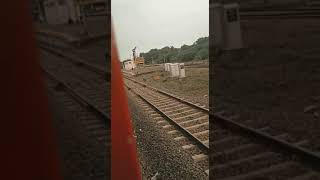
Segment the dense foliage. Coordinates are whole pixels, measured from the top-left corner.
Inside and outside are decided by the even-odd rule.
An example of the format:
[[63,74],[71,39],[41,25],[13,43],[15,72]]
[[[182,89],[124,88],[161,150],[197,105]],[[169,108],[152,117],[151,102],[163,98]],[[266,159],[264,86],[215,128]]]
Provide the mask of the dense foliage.
[[207,37],[204,37],[200,38],[195,42],[191,45],[183,45],[179,48],[174,48],[173,46],[169,47],[167,46],[160,49],[151,49],[149,52],[145,53],[140,53],[140,56],[144,57],[146,65],[147,64],[155,63],[174,62],[185,62],[195,60],[201,60],[208,59],[209,55],[209,38]]

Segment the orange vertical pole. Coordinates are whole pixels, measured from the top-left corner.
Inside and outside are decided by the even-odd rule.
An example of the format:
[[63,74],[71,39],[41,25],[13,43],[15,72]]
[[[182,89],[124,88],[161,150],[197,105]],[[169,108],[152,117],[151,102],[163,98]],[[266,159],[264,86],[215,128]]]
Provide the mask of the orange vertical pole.
[[1,168],[0,179],[20,180],[24,179],[37,180],[62,180],[59,167],[59,163],[53,128],[53,124],[50,117],[48,106],[48,102],[41,71],[36,46],[35,39],[33,34],[30,7],[32,1],[19,1],[11,0],[1,2],[0,10],[1,18],[0,39],[1,49],[0,53],[1,59],[1,73],[0,80],[1,84],[0,103],[2,104],[0,118],[1,122],[0,129],[0,141],[2,146],[0,149]]
[[112,48],[112,89],[112,128],[111,133],[112,131],[112,180],[141,180],[140,167],[138,161],[136,147],[136,142],[133,136],[132,126],[131,121],[128,105],[127,98],[124,87],[124,82],[123,82],[118,54],[116,47],[115,38],[112,30]]

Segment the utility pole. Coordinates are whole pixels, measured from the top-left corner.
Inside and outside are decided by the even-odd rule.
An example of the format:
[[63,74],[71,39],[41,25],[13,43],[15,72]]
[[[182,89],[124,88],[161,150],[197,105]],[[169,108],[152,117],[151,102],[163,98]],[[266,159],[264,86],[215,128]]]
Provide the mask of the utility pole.
[[136,56],[136,48],[135,46],[133,50],[132,48],[133,55],[133,59],[135,62]]
[[42,23],[47,23],[47,21],[44,5],[44,0],[39,0],[40,15],[41,19],[42,19]]
[[86,11],[84,7],[84,4],[80,4],[80,12],[82,19],[81,17],[81,22],[83,30],[83,33],[87,35],[88,35],[87,29],[86,16]]

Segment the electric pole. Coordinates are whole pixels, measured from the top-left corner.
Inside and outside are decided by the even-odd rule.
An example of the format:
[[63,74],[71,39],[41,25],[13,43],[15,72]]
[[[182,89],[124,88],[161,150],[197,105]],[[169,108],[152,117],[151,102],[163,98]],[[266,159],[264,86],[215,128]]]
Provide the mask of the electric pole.
[[135,46],[133,50],[132,48],[133,55],[133,59],[135,62],[136,56],[136,48]]

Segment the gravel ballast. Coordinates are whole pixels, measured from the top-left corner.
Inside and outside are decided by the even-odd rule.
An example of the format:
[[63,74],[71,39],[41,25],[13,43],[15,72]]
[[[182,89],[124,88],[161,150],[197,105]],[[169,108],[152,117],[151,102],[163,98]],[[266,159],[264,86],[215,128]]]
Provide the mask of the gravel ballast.
[[[110,177],[111,165],[110,167],[111,151],[110,146],[106,146],[106,140],[99,140],[102,139],[108,139],[110,144],[110,139],[106,138],[100,138],[104,135],[100,135],[101,131],[90,130],[89,126],[96,123],[99,118],[75,101],[70,96],[67,101],[65,97],[60,95],[63,91],[59,92],[51,89],[49,92],[50,112],[52,113],[57,136],[58,147],[60,152],[62,172],[64,176],[64,179],[73,180],[104,180],[108,177]],[[100,40],[80,49],[83,53],[77,53],[74,51],[66,51],[69,53],[75,54],[80,57],[93,63],[106,67],[110,67],[103,58],[104,53],[101,48],[104,40]],[[69,81],[71,82],[78,78],[80,82],[77,86],[79,88],[86,86],[90,89],[95,90],[97,95],[104,96],[106,97],[105,101],[108,102],[108,96],[101,93],[94,84],[100,79],[95,80],[91,73],[81,77],[77,71],[77,68],[69,68]],[[56,57],[49,53],[39,50],[40,54],[41,63],[44,64],[49,61],[58,63]],[[92,77],[93,80],[89,81],[84,79]],[[96,105],[106,103],[95,102]],[[92,92],[88,90],[87,97]],[[111,133],[106,131],[105,134],[106,135]],[[85,97],[92,100],[95,98]],[[59,79],[64,81],[68,76],[64,79]],[[102,58],[98,58],[99,55]]]
[[97,141],[96,137],[92,137],[86,128],[86,121],[82,121],[80,117],[87,117],[83,114],[84,108],[80,105],[73,101],[72,105],[67,106],[62,102],[67,99],[63,99],[62,96],[57,94],[57,92],[50,91],[49,96],[50,108],[53,118],[54,125],[56,129],[57,141],[59,149],[61,161],[61,169],[65,179],[72,180],[87,180],[91,179],[102,180],[106,178],[106,175],[110,177],[110,172],[108,171],[106,158],[108,150],[104,144]]
[[150,179],[152,177],[158,172],[157,179],[188,179],[192,180],[195,179],[199,180],[203,179],[207,179],[207,176],[203,170],[197,165],[193,161],[190,155],[184,151],[178,143],[174,141],[172,137],[165,132],[160,126],[156,124],[156,121],[146,114],[146,113],[137,103],[135,99],[132,94],[128,93],[129,101],[129,106],[133,123],[134,130],[137,137],[137,143],[139,158],[141,163],[141,167],[144,178]]

